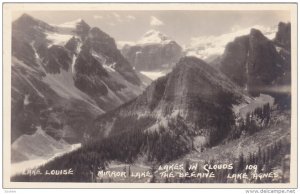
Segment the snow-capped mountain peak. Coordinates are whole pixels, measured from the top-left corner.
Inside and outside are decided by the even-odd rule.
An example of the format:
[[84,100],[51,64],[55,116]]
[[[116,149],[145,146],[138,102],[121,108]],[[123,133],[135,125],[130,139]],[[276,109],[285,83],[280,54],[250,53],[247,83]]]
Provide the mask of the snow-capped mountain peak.
[[[148,71],[152,76],[153,74],[161,76],[163,72],[167,72],[172,69],[172,68],[183,54],[181,46],[177,44],[175,40],[170,38],[163,33],[157,30],[148,30],[136,43],[128,42],[119,42],[118,46],[122,48],[122,53],[125,57],[138,71],[143,71],[146,75]],[[158,78],[155,75],[154,78]]]
[[156,30],[151,30],[147,31],[137,43],[140,44],[163,44],[168,43],[172,40],[170,38],[161,32]]

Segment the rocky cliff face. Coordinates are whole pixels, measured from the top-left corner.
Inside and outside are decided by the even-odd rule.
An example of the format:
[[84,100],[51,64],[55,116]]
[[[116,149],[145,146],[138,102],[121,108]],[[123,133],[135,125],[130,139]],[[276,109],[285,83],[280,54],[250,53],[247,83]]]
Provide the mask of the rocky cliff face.
[[284,45],[288,45],[287,36],[283,36],[284,32],[286,29],[283,24],[279,24],[279,30],[274,41],[268,39],[258,30],[252,29],[249,35],[236,38],[234,41],[227,44],[225,51],[218,63],[220,70],[233,81],[240,86],[245,88],[249,93],[255,96],[261,93],[271,93],[270,88],[285,84],[290,85],[290,77],[288,74],[290,66],[290,59],[288,50],[282,46],[278,46],[277,42],[285,42]]
[[280,22],[278,25],[278,30],[275,37],[274,42],[280,46],[285,48],[286,49],[290,51],[291,49],[291,25],[290,23],[286,23]]
[[138,75],[132,68],[116,47],[114,39],[104,32],[97,28],[92,28],[82,20],[77,21],[59,26],[52,26],[28,15],[24,14],[12,24],[12,117],[12,142],[24,134],[34,134],[39,127],[48,135],[58,141],[62,139],[70,143],[81,142],[84,140],[84,134],[88,131],[87,124],[91,122],[95,117],[124,103],[139,95],[146,86],[141,80]]
[[122,53],[128,61],[132,64],[135,69],[141,71],[155,71],[160,70],[171,69],[176,63],[182,55],[182,48],[174,41],[170,39],[165,35],[160,32],[152,30],[146,33],[145,33],[143,37],[138,41],[136,45],[125,45],[122,50]]

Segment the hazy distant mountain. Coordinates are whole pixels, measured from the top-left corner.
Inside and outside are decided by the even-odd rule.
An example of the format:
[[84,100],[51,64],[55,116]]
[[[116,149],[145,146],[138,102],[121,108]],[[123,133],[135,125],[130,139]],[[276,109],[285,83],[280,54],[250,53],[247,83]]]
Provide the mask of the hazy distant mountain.
[[[139,95],[146,86],[149,80],[136,73],[128,62],[117,48],[114,39],[102,31],[98,28],[91,27],[82,19],[60,25],[53,26],[25,14],[12,23],[12,137],[11,141],[13,142],[24,134],[32,134],[36,132],[38,127],[51,137],[58,141],[63,140],[70,143],[75,142],[82,142],[84,138],[84,134],[88,131],[87,124],[100,114],[113,109]],[[18,141],[18,147],[22,147],[21,142],[25,141]]]
[[125,43],[122,49],[122,53],[125,57],[132,65],[136,70],[141,71],[156,71],[169,70],[172,68],[182,55],[182,48],[173,40],[172,40],[164,34],[156,30],[151,30],[146,32],[140,40],[135,43]]

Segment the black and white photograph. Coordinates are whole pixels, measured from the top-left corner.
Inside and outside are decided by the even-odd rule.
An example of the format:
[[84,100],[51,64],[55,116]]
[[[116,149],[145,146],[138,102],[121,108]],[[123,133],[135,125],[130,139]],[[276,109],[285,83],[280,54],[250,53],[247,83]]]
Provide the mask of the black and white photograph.
[[3,131],[4,181],[10,186],[19,184],[26,188],[26,184],[39,183],[48,188],[47,183],[92,183],[96,189],[108,184],[121,183],[134,187],[136,183],[142,183],[146,187],[153,185],[195,187],[215,187],[222,183],[234,187],[245,187],[249,185],[295,187],[297,182],[297,133],[295,103],[297,96],[297,66],[297,45],[296,4],[242,4],[226,5],[221,9],[221,3],[210,6],[203,4],[146,4],[97,4],[93,5],[79,4],[39,4],[40,10],[33,4],[8,4],[4,5],[4,21],[8,26],[3,41],[9,43],[4,46],[4,93],[9,101],[3,105],[5,118]]

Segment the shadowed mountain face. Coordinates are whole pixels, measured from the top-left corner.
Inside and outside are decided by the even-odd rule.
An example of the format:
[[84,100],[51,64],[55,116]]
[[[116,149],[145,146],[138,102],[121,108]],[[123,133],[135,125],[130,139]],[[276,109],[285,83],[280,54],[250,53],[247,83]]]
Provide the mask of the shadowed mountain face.
[[[114,40],[106,34],[97,28],[92,28],[82,46],[82,50],[79,54],[78,59],[74,65],[76,74],[74,78],[75,80],[75,84],[78,88],[87,93],[94,96],[101,95],[107,95],[109,87],[114,91],[118,91],[127,87],[122,83],[118,82],[118,80],[111,79],[105,67],[110,68],[110,70],[121,75],[125,80],[134,86],[138,86],[142,83],[126,59],[122,56],[120,52],[116,47]],[[108,85],[108,88],[105,86]]]
[[232,42],[228,43],[224,53],[218,63],[219,69],[234,82],[247,90],[250,94],[255,96],[261,93],[273,93],[274,90],[278,90],[278,87],[285,87],[291,84],[290,79],[290,53],[288,49],[290,45],[290,39],[289,24],[280,23],[278,31],[275,40],[269,40],[259,31],[255,29],[252,29],[249,35],[238,37]]
[[178,61],[182,55],[182,49],[175,41],[171,40],[165,35],[158,31],[154,30],[151,30],[144,34],[144,36],[134,45],[125,45],[122,50],[122,53],[135,69],[141,71],[155,71],[168,70],[172,68]]
[[113,109],[139,95],[146,86],[141,80],[138,75],[116,47],[114,39],[97,28],[92,28],[82,20],[62,26],[52,26],[25,14],[12,23],[12,129],[11,133],[13,142],[24,134],[34,134],[39,126],[48,135],[56,140],[65,140],[70,143],[83,141],[84,135],[88,131],[87,124],[93,121],[95,117],[105,112]]

